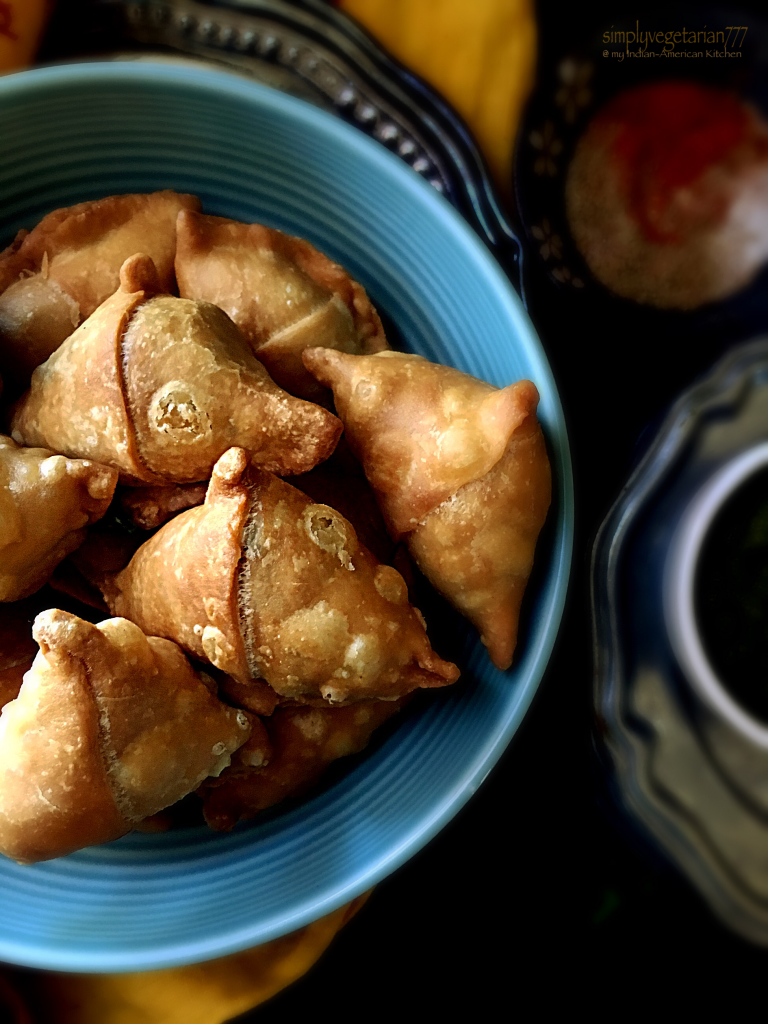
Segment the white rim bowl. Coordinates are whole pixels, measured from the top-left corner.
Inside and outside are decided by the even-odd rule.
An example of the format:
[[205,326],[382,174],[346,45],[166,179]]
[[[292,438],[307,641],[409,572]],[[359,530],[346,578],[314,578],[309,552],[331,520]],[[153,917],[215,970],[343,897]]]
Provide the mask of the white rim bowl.
[[664,591],[664,609],[670,643],[694,692],[716,716],[728,723],[734,730],[759,747],[768,750],[768,727],[747,712],[729,693],[717,675],[704,649],[695,611],[695,578],[704,541],[716,517],[727,501],[747,479],[768,464],[768,441],[746,450],[723,466],[708,479],[696,494],[682,517],[672,542],[665,570]]

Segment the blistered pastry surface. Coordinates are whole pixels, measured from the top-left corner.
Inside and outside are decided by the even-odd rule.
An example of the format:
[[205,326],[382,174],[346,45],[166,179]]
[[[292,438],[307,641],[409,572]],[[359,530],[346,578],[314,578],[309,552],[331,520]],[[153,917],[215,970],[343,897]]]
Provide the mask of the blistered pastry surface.
[[57,210],[45,217],[23,240],[18,251],[18,257],[29,259],[38,270],[46,260],[46,274],[77,302],[82,320],[90,315],[103,301],[118,289],[120,267],[133,253],[142,252],[150,256],[157,267],[161,288],[172,290],[176,218],[181,209],[198,209],[200,204],[196,197],[167,190],[155,193],[118,195]]
[[[200,786],[209,823],[222,829],[308,787],[331,761],[363,749],[374,730],[417,688],[450,685],[460,673],[432,650],[421,611],[410,605],[407,581],[390,563],[403,536],[427,577],[478,627],[496,665],[508,666],[514,649],[519,608],[549,498],[549,466],[535,411],[538,393],[527,380],[503,389],[417,357],[388,351],[378,316],[360,285],[308,243],[258,225],[242,225],[181,209],[176,263],[183,297],[171,296],[174,237],[167,230],[185,199],[171,193],[57,212],[0,256],[0,315],[21,337],[29,320],[28,356],[35,363],[35,316],[50,339],[73,326],[124,245],[134,249],[120,267],[119,287],[35,370],[30,391],[13,408],[13,435],[26,444],[48,444],[65,455],[28,448],[2,495],[22,493],[21,476],[44,506],[76,480],[108,505],[118,472],[135,493],[120,500],[142,528],[160,530],[148,540],[98,537],[62,567],[59,590],[85,600],[90,585],[97,606],[120,616],[95,627],[60,610],[43,613],[35,628],[41,651],[22,685],[26,660],[0,668],[0,774],[9,784],[0,801],[0,851],[23,860],[42,859],[117,837]],[[342,425],[327,409],[298,399],[273,382],[269,370],[291,390],[329,404],[331,387],[350,441],[327,466]],[[74,510],[64,540],[54,545],[53,565],[85,537]],[[165,248],[156,257],[142,234],[154,209]],[[299,490],[272,473],[299,475]],[[91,261],[94,280],[82,285],[83,268]],[[104,511],[79,509],[88,524]],[[81,768],[88,796],[77,802]],[[206,664],[197,674],[183,652]],[[396,564],[410,566],[403,541]]]
[[265,724],[265,733],[247,761],[243,756],[244,747],[218,779],[208,780],[201,789],[206,820],[215,829],[229,829],[241,819],[247,819],[289,797],[297,796],[318,779],[328,765],[339,758],[351,755],[364,749],[376,729],[400,710],[403,701],[365,702],[342,708],[287,707],[278,709]]
[[250,724],[244,715],[216,700],[174,643],[145,636],[133,623],[114,618],[95,626],[67,612],[52,610],[39,615],[33,633],[41,648],[15,700],[5,706],[0,717],[0,851],[20,861],[31,861],[51,858],[123,835],[138,821],[177,800],[228,765],[232,753],[249,738]]
[[109,467],[89,461],[71,459],[42,448],[21,448],[10,438],[0,435],[0,601],[18,600],[42,586],[62,559],[83,542],[86,528],[104,515],[111,501],[117,480],[117,473]]
[[218,701],[197,675],[177,645],[158,637],[146,637],[134,623],[117,617],[98,624],[99,637],[90,631],[83,638],[83,654],[100,717],[108,776],[116,801],[125,817],[136,822],[181,799],[211,774],[216,775],[228,765],[232,754],[247,738],[251,730],[244,715]]
[[362,287],[350,278],[346,271],[305,241],[260,224],[247,224],[187,211],[179,216],[176,270],[181,295],[211,301],[225,310],[245,335],[253,349],[263,361],[276,381],[290,392],[310,399],[320,394],[317,384],[301,363],[301,351],[311,345],[321,345],[349,352],[375,352],[387,347],[380,320]]
[[93,459],[115,467],[126,477],[153,480],[136,453],[132,427],[125,402],[120,361],[120,347],[123,331],[131,313],[145,298],[145,292],[118,289],[33,373],[30,389],[14,407],[11,423],[13,437],[21,444],[45,446],[72,457]]
[[452,368],[431,363],[419,356],[388,351],[372,356],[350,356],[324,349],[310,349],[303,358],[317,378],[333,388],[337,410],[345,425],[348,442],[361,461],[393,534],[410,532],[431,511],[463,485],[483,477],[501,457],[512,433],[539,399],[534,385],[524,381],[501,390]]
[[360,543],[350,523],[329,506],[318,504],[279,478],[253,470],[249,510],[245,526],[240,591],[240,611],[253,675],[263,676],[278,693],[290,697],[320,697],[334,704],[370,697],[397,698],[422,685],[442,685],[455,680],[459,671],[433,653],[418,613],[409,603],[406,583],[394,568],[380,564]]
[[319,505],[292,486],[250,465],[243,449],[232,449],[218,462],[204,505],[180,514],[144,544],[106,592],[112,612],[135,620],[146,632],[171,638],[191,653],[245,684],[251,679],[264,679],[280,696],[317,698],[337,703],[369,697],[395,698],[420,686],[444,685],[455,680],[459,671],[433,653],[418,612],[409,605],[406,583],[395,569],[381,564],[360,544],[350,523],[329,506]]
[[33,374],[30,389],[13,408],[12,427],[14,438],[26,444],[44,444],[72,456],[97,459],[119,469],[123,478],[130,481],[190,483],[207,479],[217,458],[236,442],[247,447],[254,458],[267,468],[284,473],[307,472],[331,453],[341,433],[341,423],[328,410],[296,398],[279,388],[249,349],[238,329],[224,313],[212,304],[156,294],[159,284],[154,266],[146,255],[136,254],[121,267],[122,285]]
[[501,459],[482,479],[464,486],[432,512],[408,537],[408,547],[417,564],[431,582],[479,631],[493,661],[499,668],[509,668],[516,645],[520,608],[526,585],[532,569],[535,549],[551,501],[551,472],[541,428],[532,414],[513,434]]
[[27,675],[18,698],[5,706],[0,717],[0,851],[19,861],[31,861],[63,855],[77,848],[114,839],[131,829],[114,804],[100,751],[99,713],[93,702],[84,666],[41,650]]
[[127,402],[143,462],[155,474],[180,483],[207,480],[216,460],[234,443],[246,448],[258,463],[276,472],[291,473],[307,471],[331,453],[341,432],[341,425],[328,410],[292,397],[274,383],[261,363],[254,357],[237,327],[221,309],[208,302],[158,295],[135,308],[122,340],[121,355]]
[[44,362],[70,334],[118,288],[120,269],[124,261],[139,251],[150,255],[157,268],[162,290],[172,291],[175,285],[173,269],[176,241],[176,217],[181,209],[198,209],[200,204],[196,197],[166,191],[154,193],[114,196],[55,211],[47,216],[30,232],[20,232],[14,244],[0,254],[0,370],[20,389],[25,386],[34,368]]
[[128,565],[106,588],[106,598],[112,612],[136,622],[147,634],[169,638],[178,643],[190,654],[247,684],[251,677],[238,624],[236,581],[241,555],[241,539],[247,508],[247,495],[238,482],[247,465],[247,455],[240,449],[234,449],[239,459],[228,453],[217,464],[204,504],[176,516],[140,547]]

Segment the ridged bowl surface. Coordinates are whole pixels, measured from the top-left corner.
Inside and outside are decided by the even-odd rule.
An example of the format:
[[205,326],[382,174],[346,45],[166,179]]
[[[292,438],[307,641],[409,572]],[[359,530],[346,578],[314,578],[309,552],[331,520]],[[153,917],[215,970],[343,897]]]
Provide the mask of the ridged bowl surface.
[[449,637],[464,674],[459,684],[418,701],[384,737],[313,797],[224,835],[197,828],[150,836],[142,834],[27,868],[0,857],[0,960],[81,972],[150,969],[204,960],[272,939],[329,912],[372,886],[421,848],[465,803],[500,756],[526,712],[550,656],[563,609],[571,552],[573,509],[567,437],[556,387],[536,334],[503,272],[455,210],[393,154],[335,118],[293,98],[227,74],[161,64],[100,63],[35,70],[0,79],[0,244],[54,208],[109,194],[170,188],[198,194],[206,212],[267,223],[307,238],[347,267],[396,326],[402,346],[500,385],[526,376],[537,384],[555,478],[554,503],[538,559],[519,656],[507,674],[494,669],[475,633],[451,616],[434,631]]

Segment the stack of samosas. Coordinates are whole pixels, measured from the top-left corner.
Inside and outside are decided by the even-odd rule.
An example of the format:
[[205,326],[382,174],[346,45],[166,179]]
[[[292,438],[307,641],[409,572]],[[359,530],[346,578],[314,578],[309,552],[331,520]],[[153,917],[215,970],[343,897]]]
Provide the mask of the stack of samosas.
[[0,253],[0,370],[6,383],[0,462],[0,852],[23,863],[47,859],[142,829],[172,825],[175,806],[192,793],[210,826],[223,830],[309,788],[332,761],[363,750],[373,733],[421,689],[453,684],[460,670],[432,649],[423,615],[412,603],[414,565],[477,628],[493,662],[502,670],[511,664],[522,597],[550,499],[550,468],[536,413],[538,392],[527,380],[499,389],[448,367],[389,350],[379,317],[360,284],[307,242],[265,226],[203,215],[196,197],[167,192],[106,198],[53,212]]

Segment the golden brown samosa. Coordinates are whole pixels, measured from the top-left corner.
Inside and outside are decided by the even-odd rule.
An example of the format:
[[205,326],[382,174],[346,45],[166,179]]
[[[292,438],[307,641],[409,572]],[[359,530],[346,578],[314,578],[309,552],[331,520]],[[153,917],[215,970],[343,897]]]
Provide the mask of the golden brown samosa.
[[363,751],[376,729],[400,710],[407,698],[396,701],[365,701],[349,707],[331,708],[284,707],[263,723],[269,743],[266,754],[262,737],[252,753],[247,753],[251,741],[234,756],[231,765],[215,779],[206,780],[198,791],[203,800],[203,812],[208,824],[216,830],[230,830],[239,820],[248,819],[287,798],[301,795],[318,780],[329,765],[336,760]]
[[26,863],[52,858],[122,836],[143,819],[172,804],[228,765],[233,752],[247,740],[251,729],[246,715],[219,702],[173,642],[144,635],[138,627],[123,619],[110,619],[95,626],[64,611],[52,610],[39,614],[32,630],[41,650],[24,678],[19,696],[4,707],[0,720],[0,853]]
[[120,266],[135,252],[147,253],[156,265],[163,291],[174,291],[173,265],[176,243],[176,218],[181,209],[196,210],[201,206],[197,197],[165,191],[146,194],[118,195],[51,212],[31,232],[21,231],[12,245],[0,255],[0,363],[15,383],[27,380],[33,369],[48,358],[79,324],[118,288]]
[[477,627],[495,665],[508,669],[514,652],[521,601],[532,568],[535,545],[551,499],[551,475],[545,444],[535,413],[539,395],[531,381],[520,381],[501,390],[452,368],[434,364],[416,355],[386,352],[371,356],[353,356],[317,347],[306,352],[303,361],[322,383],[330,386],[351,447],[361,461],[394,538],[405,537],[411,555],[432,584]]
[[396,546],[390,537],[375,497],[360,464],[351,453],[343,435],[331,457],[308,473],[296,477],[290,482],[318,503],[327,505],[339,512],[352,524],[359,539],[378,560],[387,564],[393,564]]
[[30,601],[22,601],[17,603],[3,605],[0,609],[0,709],[18,695],[24,675],[31,665],[37,652],[37,645],[32,637],[31,620],[33,616]]
[[458,669],[433,653],[419,612],[409,604],[405,581],[394,568],[381,564],[359,543],[353,527],[335,510],[316,503],[291,485],[251,465],[244,449],[231,449],[216,464],[204,505],[176,516],[140,548],[127,567],[105,586],[105,595],[113,614],[125,615],[147,632],[172,638],[196,658],[209,662],[241,683],[264,679],[280,696],[343,703],[372,697],[394,699],[422,686],[444,686],[458,678]]
[[144,530],[154,530],[180,512],[199,505],[204,501],[207,488],[207,482],[182,485],[151,485],[120,488],[116,499],[122,511],[134,525]]
[[117,472],[107,466],[86,460],[70,459],[46,449],[20,447],[11,438],[0,435],[0,601],[16,601],[38,590],[52,574],[57,565],[85,539],[87,527],[102,517],[109,506],[117,481]]
[[127,531],[114,517],[97,523],[87,531],[87,536],[81,545],[59,565],[48,582],[56,590],[109,616],[109,609],[104,601],[101,586],[105,579],[124,568],[143,541],[143,536],[135,531]]
[[306,472],[331,453],[341,432],[341,423],[325,409],[290,396],[273,382],[230,319],[214,305],[161,294],[151,259],[138,253],[121,267],[121,285],[33,375],[30,389],[15,405],[12,418],[13,437],[26,444],[45,444],[71,456],[95,458],[118,469],[124,482],[189,483],[207,479],[217,459],[234,443],[245,447],[259,464],[282,474]]
[[209,301],[223,309],[244,333],[258,359],[264,363],[274,380],[289,392],[314,401],[326,392],[303,366],[301,352],[308,346],[326,346],[348,352],[371,353],[388,348],[381,321],[362,287],[344,269],[314,248],[310,243],[260,224],[248,224],[187,210],[178,215],[176,269],[180,296]]

